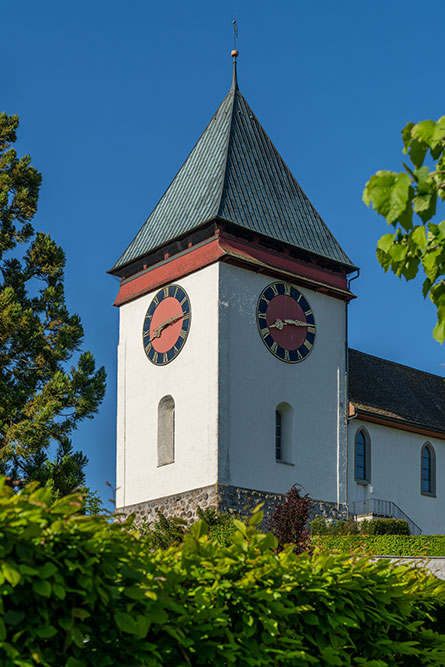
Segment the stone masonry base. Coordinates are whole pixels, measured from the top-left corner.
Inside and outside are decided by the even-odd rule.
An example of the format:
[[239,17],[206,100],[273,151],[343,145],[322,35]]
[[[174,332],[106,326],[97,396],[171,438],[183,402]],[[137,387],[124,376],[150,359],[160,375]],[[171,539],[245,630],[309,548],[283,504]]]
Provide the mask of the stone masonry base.
[[[197,519],[197,508],[205,509],[211,506],[220,511],[227,511],[246,515],[258,505],[263,502],[264,520],[265,525],[276,504],[284,502],[286,494],[279,494],[237,487],[225,484],[215,484],[184,492],[116,509],[119,514],[126,516],[134,513],[136,523],[147,521],[151,522],[157,520],[157,511],[168,517],[179,517],[191,522]],[[309,522],[316,516],[322,516],[326,518],[345,518],[347,514],[346,506],[327,501],[310,499]]]

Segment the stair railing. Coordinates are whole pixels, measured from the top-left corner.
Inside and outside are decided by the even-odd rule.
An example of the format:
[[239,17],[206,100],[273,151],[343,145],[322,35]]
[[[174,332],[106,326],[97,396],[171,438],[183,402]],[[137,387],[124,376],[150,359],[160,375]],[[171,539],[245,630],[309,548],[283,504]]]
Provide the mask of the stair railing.
[[418,535],[422,534],[421,528],[407,515],[401,509],[397,504],[392,501],[384,500],[373,498],[356,501],[352,503],[352,512],[355,518],[358,516],[369,515],[374,515],[382,517],[387,517],[405,520],[408,524],[412,535]]

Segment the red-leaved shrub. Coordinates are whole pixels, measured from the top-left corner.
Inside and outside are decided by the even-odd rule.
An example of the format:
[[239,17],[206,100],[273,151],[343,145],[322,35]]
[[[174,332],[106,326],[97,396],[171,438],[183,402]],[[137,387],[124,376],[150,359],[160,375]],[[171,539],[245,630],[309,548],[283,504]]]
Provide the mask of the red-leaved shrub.
[[302,496],[298,487],[294,484],[288,492],[284,502],[276,507],[268,522],[267,527],[275,536],[278,539],[280,551],[287,544],[295,544],[294,552],[300,553],[308,549],[309,543],[310,532],[306,524],[308,519],[310,502],[308,493]]

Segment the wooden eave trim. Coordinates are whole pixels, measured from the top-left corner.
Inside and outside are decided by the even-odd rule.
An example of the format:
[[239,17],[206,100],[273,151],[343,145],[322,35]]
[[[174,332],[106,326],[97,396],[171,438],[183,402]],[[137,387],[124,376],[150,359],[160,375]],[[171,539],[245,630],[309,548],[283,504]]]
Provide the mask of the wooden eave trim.
[[288,279],[296,283],[345,301],[349,301],[357,297],[348,289],[346,275],[342,275],[315,265],[293,258],[286,253],[281,253],[240,239],[221,231],[219,237],[221,246],[225,252],[223,261],[246,267],[261,273],[265,273],[274,277]]
[[354,265],[345,263],[327,256],[316,253],[315,251],[296,246],[283,240],[273,237],[268,236],[260,232],[252,230],[226,219],[216,217],[214,220],[221,233],[236,240],[241,240],[245,241],[252,247],[256,246],[259,249],[268,249],[272,252],[290,256],[303,263],[307,263],[310,257],[309,263],[323,267],[328,273],[335,274],[343,273],[346,276],[358,270]]
[[113,305],[120,306],[168,283],[190,274],[223,258],[224,252],[219,246],[217,235],[212,237],[195,246],[182,252],[128,278],[122,280],[117,297]]
[[[282,254],[287,254],[292,251],[301,253],[314,258],[314,265],[319,261],[328,262],[333,266],[341,267],[345,274],[345,276],[358,270],[359,269],[351,264],[346,264],[338,260],[318,254],[314,251],[298,247],[286,242],[249,229],[235,222],[217,216],[213,216],[199,224],[191,230],[184,232],[171,240],[156,247],[147,252],[142,253],[136,257],[115,268],[108,270],[107,273],[126,279],[133,276],[123,276],[122,273],[131,268],[132,264],[142,264],[146,258],[158,252],[170,252],[169,248],[173,245],[184,241],[198,232],[200,232],[207,228],[212,231],[211,236],[221,232],[238,240],[243,237],[231,232],[236,229],[245,234],[249,234],[253,238],[257,239],[256,247],[264,250],[268,243],[272,243],[281,245],[283,249]],[[321,269],[333,275],[340,273],[334,269],[325,268]],[[304,259],[297,260],[305,264]],[[254,245],[250,239],[247,243]],[[271,252],[278,252],[271,249],[270,247]],[[260,239],[261,245],[257,244]]]
[[280,253],[239,239],[217,229],[216,234],[202,242],[129,277],[122,280],[114,305],[120,306],[160,287],[170,282],[181,278],[218,261],[225,261],[251,270],[294,282],[344,301],[348,301],[356,297],[348,289],[345,275],[335,273],[317,266],[295,259],[284,253]]
[[360,419],[360,420],[396,429],[410,432],[422,435],[428,438],[433,438],[445,440],[445,432],[443,431],[432,429],[418,425],[401,421],[397,419],[358,409],[349,401],[348,412],[348,417]]
[[136,270],[132,275],[120,275],[127,270],[131,269],[132,265],[141,265],[151,256],[159,252],[163,254],[168,253],[173,258],[190,250],[186,248],[182,251],[171,253],[171,247],[186,240],[196,234],[203,231],[207,228],[209,231],[209,237],[194,244],[193,248],[213,239],[219,232],[217,226],[218,218],[212,217],[198,225],[194,228],[179,235],[167,242],[155,247],[148,252],[144,252],[116,268],[113,268],[107,271],[108,274],[121,278],[123,280],[131,280],[135,275],[140,273],[145,270],[150,270],[159,264],[159,261],[144,269]]

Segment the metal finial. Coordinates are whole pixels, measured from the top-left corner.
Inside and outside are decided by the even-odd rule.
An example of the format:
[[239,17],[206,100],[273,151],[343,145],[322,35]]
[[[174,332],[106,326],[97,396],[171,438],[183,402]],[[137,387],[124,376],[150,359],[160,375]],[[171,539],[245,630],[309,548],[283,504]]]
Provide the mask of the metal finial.
[[[234,19],[232,22],[234,29],[234,46],[233,50],[236,51],[237,51],[238,30],[237,25],[237,21]],[[233,52],[232,50],[232,54],[233,56]]]

